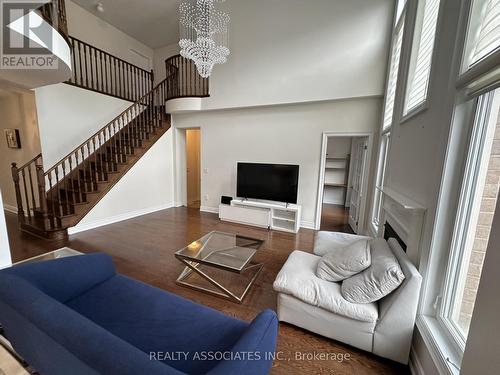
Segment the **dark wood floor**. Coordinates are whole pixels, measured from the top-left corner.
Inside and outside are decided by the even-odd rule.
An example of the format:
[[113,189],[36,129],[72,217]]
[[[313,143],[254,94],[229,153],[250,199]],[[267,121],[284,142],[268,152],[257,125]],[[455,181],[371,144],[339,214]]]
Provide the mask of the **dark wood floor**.
[[326,203],[322,205],[322,211],[320,229],[327,231],[336,231],[341,232],[354,233],[348,223],[349,209],[342,205],[326,204]]
[[[65,246],[84,252],[102,251],[111,255],[119,272],[205,305],[210,306],[227,314],[250,321],[263,309],[268,308],[276,309],[276,294],[272,288],[273,281],[291,251],[295,249],[312,251],[314,236],[314,230],[301,230],[297,235],[220,222],[215,214],[201,213],[195,209],[173,208],[74,235],[66,241],[45,241],[17,231],[17,219],[15,215],[7,213],[7,222],[13,261],[17,261]],[[174,252],[212,230],[219,230],[259,238],[266,241],[257,256],[265,263],[265,268],[244,301],[241,305],[176,285],[175,280],[183,268],[173,255]],[[327,339],[287,324],[280,324],[278,351],[282,351],[287,360],[274,361],[272,374],[409,374],[407,367],[372,355],[332,340]],[[351,358],[343,362],[314,360],[310,361],[296,360],[295,352],[306,353],[320,353],[325,352],[343,354],[349,353]]]

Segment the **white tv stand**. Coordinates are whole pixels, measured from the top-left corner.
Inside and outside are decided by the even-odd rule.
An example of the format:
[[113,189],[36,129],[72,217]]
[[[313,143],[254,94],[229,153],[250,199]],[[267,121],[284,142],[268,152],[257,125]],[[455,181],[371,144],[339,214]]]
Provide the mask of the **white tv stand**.
[[219,218],[224,221],[228,221],[243,224],[256,226],[276,230],[294,233],[297,233],[300,227],[301,213],[301,206],[294,204],[288,204],[277,202],[242,199],[238,198],[232,200],[230,205],[221,204],[219,207]]

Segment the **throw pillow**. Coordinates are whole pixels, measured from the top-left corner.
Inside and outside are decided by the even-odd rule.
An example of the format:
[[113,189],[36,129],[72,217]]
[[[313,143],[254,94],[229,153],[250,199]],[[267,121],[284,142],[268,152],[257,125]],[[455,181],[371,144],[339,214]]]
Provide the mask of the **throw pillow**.
[[341,281],[364,270],[370,266],[371,261],[369,241],[364,239],[353,242],[352,244],[336,249],[331,250],[322,257],[318,263],[316,275],[323,280],[336,282]]
[[362,272],[351,277],[343,281],[341,288],[341,292],[343,296],[347,301],[355,303],[369,303],[374,302],[384,297],[396,289],[403,281],[405,277],[396,258],[393,254],[385,240],[381,238],[370,240],[371,258],[371,266]]

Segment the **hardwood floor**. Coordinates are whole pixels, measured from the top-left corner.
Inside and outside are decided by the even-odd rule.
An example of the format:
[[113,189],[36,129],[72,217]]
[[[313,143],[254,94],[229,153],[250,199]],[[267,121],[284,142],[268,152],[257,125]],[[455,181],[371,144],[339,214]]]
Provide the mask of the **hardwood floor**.
[[[66,241],[49,241],[22,234],[17,229],[17,219],[15,215],[7,213],[7,220],[13,261],[17,261],[65,246],[84,252],[102,251],[111,255],[119,272],[231,315],[246,320],[252,320],[262,309],[269,308],[276,309],[276,294],[272,288],[273,281],[291,251],[298,249],[311,252],[314,238],[314,231],[302,229],[297,235],[221,222],[215,214],[201,213],[197,210],[185,208],[172,208],[70,236]],[[212,230],[217,230],[240,234],[261,239],[265,241],[257,256],[257,260],[265,261],[265,268],[241,305],[229,301],[176,285],[175,280],[184,267],[173,257],[174,252]],[[358,375],[371,374],[409,374],[408,367],[367,353],[287,324],[280,324],[278,349],[284,359],[275,360],[271,374],[354,374]],[[302,360],[296,358],[295,353],[326,353],[342,355],[350,354],[350,359],[342,361]]]
[[321,230],[330,231],[336,231],[350,233],[354,233],[348,223],[349,209],[341,205],[327,204],[326,203],[322,205],[322,212],[320,228]]

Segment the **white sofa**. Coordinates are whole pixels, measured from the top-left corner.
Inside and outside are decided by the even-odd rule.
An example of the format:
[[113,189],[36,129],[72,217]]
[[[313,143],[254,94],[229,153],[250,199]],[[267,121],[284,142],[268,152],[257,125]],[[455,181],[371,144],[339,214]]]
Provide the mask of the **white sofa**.
[[318,260],[327,252],[367,237],[334,232],[317,232],[313,254],[297,250],[291,253],[274,282],[274,288],[278,293],[278,316],[280,321],[287,322],[326,337],[340,341],[383,357],[407,364],[414,327],[421,282],[421,276],[408,258],[396,239],[392,238],[388,240],[389,247],[396,257],[405,276],[403,283],[393,292],[375,303],[361,304],[351,303],[344,299],[340,292],[340,283],[328,282],[315,276]]

